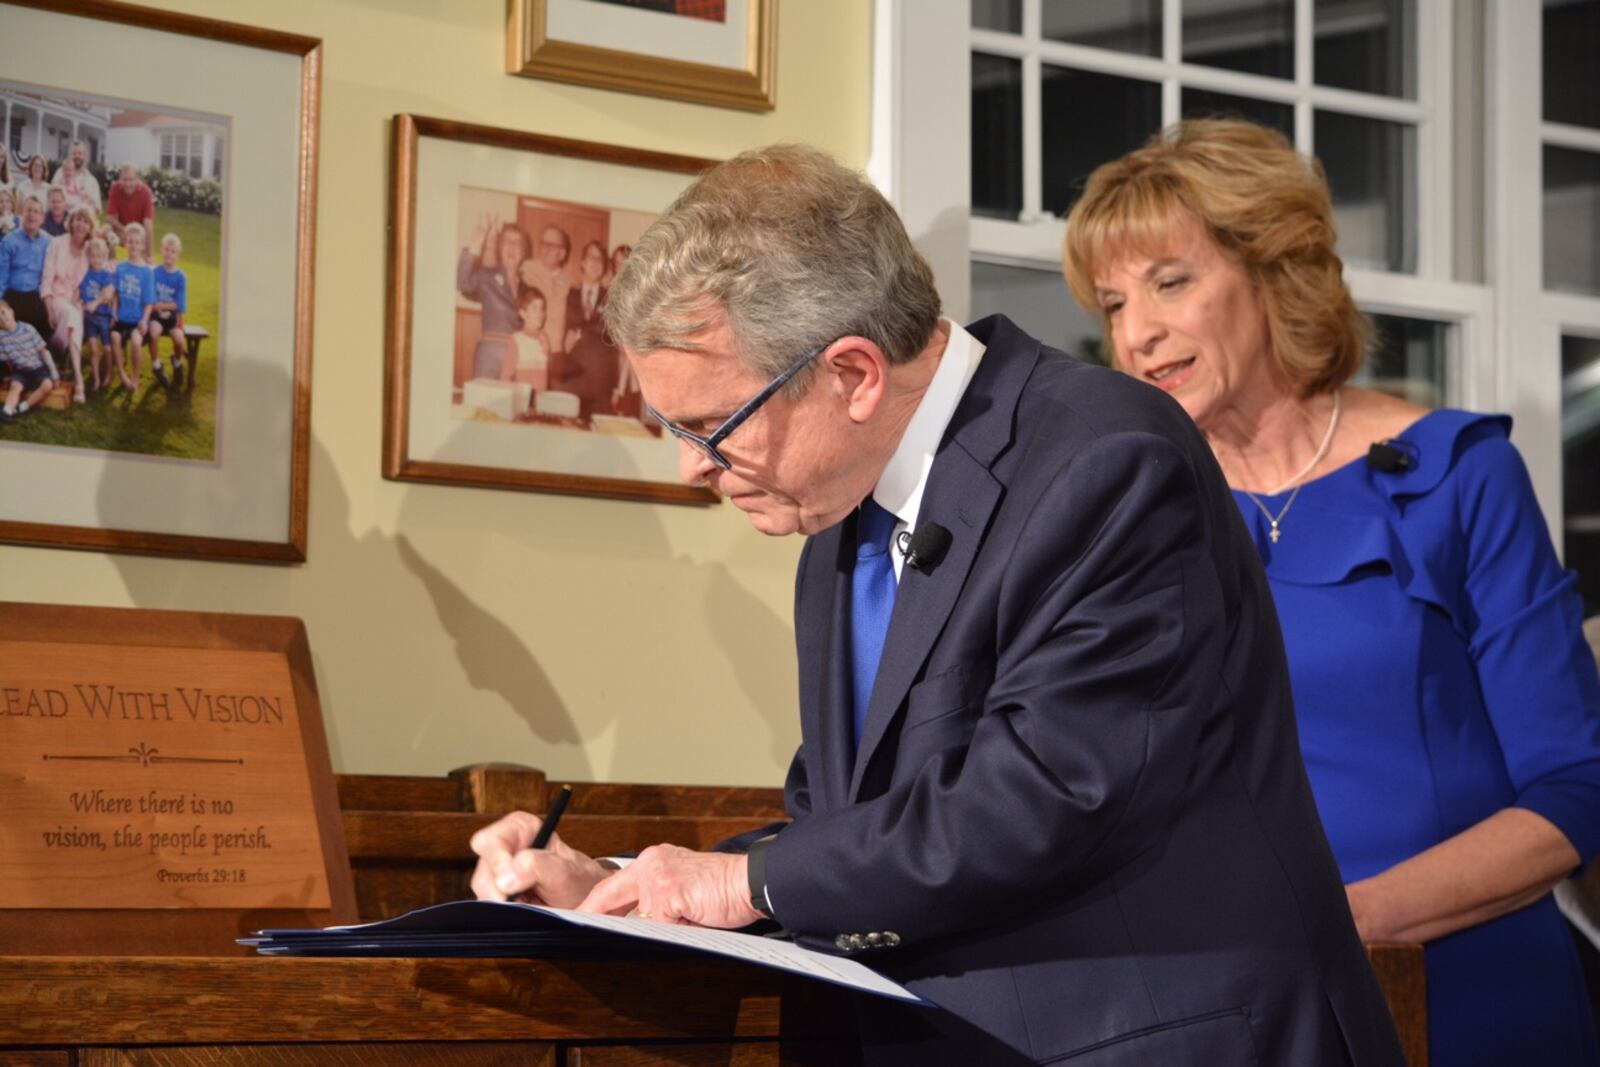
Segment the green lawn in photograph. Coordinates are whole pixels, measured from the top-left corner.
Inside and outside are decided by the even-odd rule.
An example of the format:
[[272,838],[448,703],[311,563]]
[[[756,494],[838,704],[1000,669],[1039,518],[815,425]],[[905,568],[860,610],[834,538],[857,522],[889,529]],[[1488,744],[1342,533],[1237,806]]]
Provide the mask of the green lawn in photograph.
[[[153,264],[159,264],[159,239],[169,232],[178,234],[184,248],[178,264],[187,276],[187,324],[202,326],[212,335],[202,343],[198,378],[191,393],[187,388],[169,393],[154,380],[147,358],[141,380],[131,394],[115,383],[89,395],[87,403],[62,410],[40,409],[0,426],[0,444],[18,442],[211,461],[215,458],[219,303],[221,217],[171,208],[156,208]],[[158,350],[170,377],[172,365],[170,340],[161,339]],[[56,357],[64,381],[71,381],[70,361]],[[84,354],[85,385],[91,381],[88,352]],[[117,380],[113,371],[107,380]]]

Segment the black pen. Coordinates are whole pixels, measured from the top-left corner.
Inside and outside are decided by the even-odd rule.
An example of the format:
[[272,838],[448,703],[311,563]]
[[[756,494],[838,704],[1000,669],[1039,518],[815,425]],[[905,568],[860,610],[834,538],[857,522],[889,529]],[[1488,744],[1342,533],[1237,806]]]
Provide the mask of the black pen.
[[530,846],[534,850],[545,849],[555,830],[564,810],[572,796],[572,786],[563,785]]

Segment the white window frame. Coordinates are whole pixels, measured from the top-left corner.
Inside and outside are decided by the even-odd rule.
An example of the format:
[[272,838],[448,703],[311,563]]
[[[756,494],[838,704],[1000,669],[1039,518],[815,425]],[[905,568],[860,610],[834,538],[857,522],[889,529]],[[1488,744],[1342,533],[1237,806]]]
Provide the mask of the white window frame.
[[[1161,82],[1164,118],[1177,118],[1184,85],[1290,103],[1296,108],[1297,143],[1310,141],[1310,113],[1319,108],[1414,123],[1417,130],[1418,270],[1413,274],[1348,269],[1346,275],[1358,304],[1371,311],[1446,323],[1446,404],[1483,409],[1504,409],[1508,392],[1503,364],[1494,354],[1504,347],[1501,290],[1453,280],[1453,189],[1451,159],[1453,25],[1449,0],[1418,0],[1417,100],[1402,100],[1311,85],[1313,0],[1296,0],[1296,77],[1292,82],[1179,62],[1180,0],[1164,0],[1162,58],[1135,56],[1040,39],[1040,0],[1022,0],[1023,33],[1014,35],[971,29],[969,0],[876,0],[874,105],[871,175],[907,220],[908,230],[935,270],[949,315],[964,320],[969,307],[972,259],[1058,272],[1065,222],[1040,211],[1039,65],[1045,62]],[[1011,222],[970,215],[970,54],[973,49],[1023,59],[1024,221]],[[1559,396],[1559,372],[1548,386]]]
[[1488,10],[1490,49],[1489,105],[1488,109],[1490,180],[1489,268],[1496,307],[1497,386],[1502,407],[1515,417],[1514,438],[1530,470],[1536,492],[1559,551],[1563,544],[1561,337],[1567,335],[1600,338],[1600,298],[1549,291],[1543,289],[1543,148],[1546,144],[1600,152],[1600,132],[1542,121],[1542,78],[1529,74],[1542,70],[1542,5],[1536,5],[1530,18],[1529,5],[1511,0],[1491,0]]

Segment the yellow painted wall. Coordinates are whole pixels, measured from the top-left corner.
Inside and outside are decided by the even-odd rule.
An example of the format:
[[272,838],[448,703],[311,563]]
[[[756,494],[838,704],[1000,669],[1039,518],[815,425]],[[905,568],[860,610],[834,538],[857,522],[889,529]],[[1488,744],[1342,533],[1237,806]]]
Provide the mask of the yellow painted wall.
[[363,773],[438,774],[472,761],[505,760],[535,765],[564,778],[777,785],[798,740],[791,607],[798,539],[764,539],[731,507],[700,509],[390,482],[380,477],[387,160],[390,119],[400,111],[712,158],[781,139],[811,142],[853,165],[864,165],[868,149],[871,5],[864,0],[783,0],[778,28],[777,109],[757,115],[504,75],[504,5],[497,0],[174,0],[166,8],[320,37],[324,41],[308,564],[290,569],[0,546],[0,599],[294,615],[307,624],[336,770]]

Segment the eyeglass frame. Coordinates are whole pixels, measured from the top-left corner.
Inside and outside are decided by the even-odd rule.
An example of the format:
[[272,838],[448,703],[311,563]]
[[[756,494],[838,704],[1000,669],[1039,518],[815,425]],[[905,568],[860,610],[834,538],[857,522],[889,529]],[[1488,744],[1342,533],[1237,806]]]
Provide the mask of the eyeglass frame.
[[722,471],[731,470],[732,464],[717,446],[753,415],[801,370],[824,352],[834,342],[830,341],[811,350],[772,380],[769,384],[732,414],[708,436],[702,437],[673,422],[647,403],[643,406],[647,413],[678,439],[693,444]]

